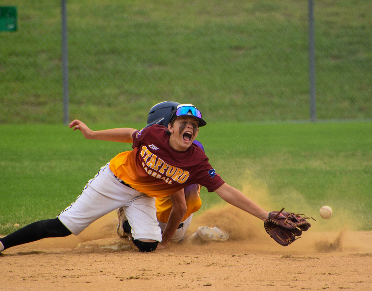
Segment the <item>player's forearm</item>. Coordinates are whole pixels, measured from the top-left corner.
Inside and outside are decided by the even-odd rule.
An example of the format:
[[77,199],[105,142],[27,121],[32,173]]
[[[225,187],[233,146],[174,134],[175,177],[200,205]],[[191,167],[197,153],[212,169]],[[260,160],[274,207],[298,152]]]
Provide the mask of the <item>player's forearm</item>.
[[245,195],[235,188],[225,183],[220,188],[215,191],[221,198],[230,204],[245,211],[258,218],[264,221],[266,221],[268,217],[269,213],[260,207],[248,198]]
[[115,129],[110,129],[99,131],[93,131],[85,138],[91,139],[109,141],[131,143],[133,142],[132,134],[136,131],[136,129],[128,128],[113,128]]
[[162,238],[162,244],[165,245],[169,242],[176,231],[186,213],[187,209],[187,205],[186,203],[184,189],[181,189],[176,192],[170,196],[170,198],[172,202],[172,207],[171,212],[169,216],[168,221],[163,233]]
[[185,210],[184,212],[174,211],[174,209],[172,209],[166,226],[162,235],[162,244],[165,245],[169,242],[176,231],[178,227],[182,221],[183,216],[185,215]]
[[69,124],[69,127],[74,130],[80,130],[86,139],[90,139],[110,141],[130,143],[133,143],[132,134],[137,130],[132,128],[118,128],[110,129],[99,131],[92,131],[86,124],[81,121],[76,119]]

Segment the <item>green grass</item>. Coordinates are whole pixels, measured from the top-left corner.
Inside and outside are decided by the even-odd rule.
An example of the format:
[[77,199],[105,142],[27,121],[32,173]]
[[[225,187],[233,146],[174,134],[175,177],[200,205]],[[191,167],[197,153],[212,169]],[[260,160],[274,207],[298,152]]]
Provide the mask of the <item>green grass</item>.
[[[153,104],[165,100],[197,104],[210,121],[266,121],[309,120],[308,46],[307,1],[288,0],[276,1],[248,0],[214,1],[140,1],[98,0],[87,3],[74,0],[68,2],[70,93],[70,119],[79,118],[94,123],[140,122],[145,119],[148,108]],[[60,2],[15,0],[11,2],[18,7],[19,29],[14,33],[1,33],[0,71],[2,76],[0,84],[0,123],[61,123],[63,119],[62,96],[60,21]],[[372,20],[368,12],[372,9],[370,0],[340,1],[325,0],[315,2],[317,77],[317,115],[319,119],[372,119],[372,74],[370,69],[372,64]]]
[[370,192],[372,188],[372,182],[370,178],[372,171],[370,160],[372,154],[370,147],[372,140],[370,123],[341,123],[305,124],[237,124],[222,125],[206,129],[206,133],[202,134],[207,142],[206,148],[211,157],[211,161],[223,176],[243,187],[247,181],[252,181],[252,177],[267,187],[270,196],[274,197],[272,204],[278,208],[288,203],[286,194],[295,191],[304,196],[309,204],[313,206],[319,206],[323,203],[334,203],[340,199],[353,207],[358,207],[360,201],[366,201],[367,206],[372,202]]
[[[211,163],[226,182],[236,187],[268,210],[275,210],[282,207],[294,211],[303,211],[315,217],[319,208],[328,203],[334,210],[334,219],[341,219],[345,213],[351,214],[362,223],[353,226],[359,229],[371,230],[372,184],[372,154],[370,147],[372,140],[372,123],[321,123],[317,124],[301,123],[211,123],[200,130],[199,139],[204,145]],[[85,140],[79,132],[72,132],[67,126],[55,125],[1,125],[0,130],[0,172],[0,234],[6,234],[15,230],[14,224],[18,223],[22,226],[36,220],[54,217],[77,198],[87,181],[94,176],[100,167],[121,151],[129,150],[131,146],[127,144]],[[202,195],[203,204],[201,212],[215,205],[221,203],[221,199],[214,193],[209,193],[203,190]],[[91,127],[95,130],[118,126],[96,125]],[[132,127],[141,127],[145,124],[127,124]]]

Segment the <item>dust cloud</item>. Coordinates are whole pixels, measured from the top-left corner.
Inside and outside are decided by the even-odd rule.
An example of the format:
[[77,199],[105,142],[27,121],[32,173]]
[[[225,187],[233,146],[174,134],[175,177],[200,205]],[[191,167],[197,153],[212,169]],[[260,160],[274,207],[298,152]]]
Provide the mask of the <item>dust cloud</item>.
[[[206,225],[211,227],[215,226],[227,231],[230,235],[230,241],[238,241],[255,244],[260,243],[263,250],[280,249],[292,250],[304,252],[339,252],[351,250],[370,251],[372,247],[369,240],[358,239],[359,235],[365,235],[369,236],[370,232],[360,231],[363,224],[348,205],[343,205],[341,201],[337,201],[327,200],[327,197],[322,197],[322,201],[319,201],[319,208],[313,206],[308,203],[304,195],[293,189],[288,189],[282,193],[279,198],[271,195],[265,183],[259,180],[250,180],[244,184],[242,190],[243,194],[266,210],[269,211],[278,211],[284,207],[286,211],[304,215],[312,226],[308,231],[304,232],[301,237],[288,247],[282,247],[277,245],[265,232],[262,221],[223,201],[218,205],[195,216],[190,226],[190,230],[194,231],[200,226]],[[333,216],[329,219],[324,219],[320,217],[319,212],[320,207],[326,204],[334,207]]]

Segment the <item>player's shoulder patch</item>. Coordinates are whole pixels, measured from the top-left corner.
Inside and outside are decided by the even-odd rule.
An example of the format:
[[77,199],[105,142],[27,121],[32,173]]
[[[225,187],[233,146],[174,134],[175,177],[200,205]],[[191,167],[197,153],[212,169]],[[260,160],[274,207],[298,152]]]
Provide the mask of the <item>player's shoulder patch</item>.
[[213,178],[217,175],[215,169],[210,169],[208,172],[208,173],[211,177],[212,178]]
[[137,139],[140,135],[141,137],[142,131],[145,129],[140,129],[142,130],[137,131],[136,136]]

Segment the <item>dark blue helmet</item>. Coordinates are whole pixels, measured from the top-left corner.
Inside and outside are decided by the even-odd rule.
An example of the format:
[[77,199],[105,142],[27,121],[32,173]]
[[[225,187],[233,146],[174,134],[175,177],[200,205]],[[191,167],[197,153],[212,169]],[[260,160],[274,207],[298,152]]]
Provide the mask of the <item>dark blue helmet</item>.
[[154,124],[159,124],[168,127],[168,126],[172,112],[175,110],[180,103],[171,101],[163,101],[153,106],[150,110],[148,115],[147,124],[146,128],[147,127]]

